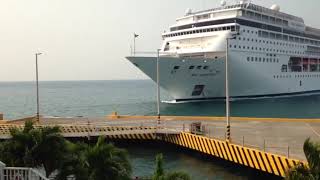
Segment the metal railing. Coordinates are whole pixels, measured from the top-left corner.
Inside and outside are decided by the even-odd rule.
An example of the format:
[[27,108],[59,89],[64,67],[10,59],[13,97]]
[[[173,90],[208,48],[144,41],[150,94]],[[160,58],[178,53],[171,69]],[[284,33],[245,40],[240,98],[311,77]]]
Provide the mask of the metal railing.
[[[157,54],[157,52],[155,51],[137,51],[133,54],[130,55],[135,56],[156,56]],[[178,56],[178,53],[176,52],[172,53],[168,52],[162,52],[162,50],[159,54],[159,55],[165,57],[163,56],[176,57]]]
[[32,168],[20,167],[6,167],[6,165],[0,161],[0,180],[50,180],[36,170]]
[[[266,152],[270,152],[279,154],[287,157],[288,158],[296,157],[296,155],[301,154],[302,148],[303,147],[299,147],[295,146],[289,142],[287,142],[284,144],[274,143],[273,141],[274,139],[267,138],[262,138],[256,139],[248,136],[231,136],[232,141],[231,142],[240,146],[252,148]],[[223,126],[215,126],[201,125],[203,126],[202,135],[210,138],[214,138],[220,140],[225,140],[226,138],[225,127]],[[304,157],[299,157],[302,158]]]

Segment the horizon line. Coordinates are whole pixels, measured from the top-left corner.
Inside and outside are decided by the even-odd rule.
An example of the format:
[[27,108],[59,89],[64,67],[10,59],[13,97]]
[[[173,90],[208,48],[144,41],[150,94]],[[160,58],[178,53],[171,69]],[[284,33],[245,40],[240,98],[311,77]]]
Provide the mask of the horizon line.
[[[129,81],[144,80],[152,80],[150,79],[108,79],[102,80],[104,79],[96,80],[92,79],[90,80],[39,80],[39,82],[56,82],[71,81],[69,82],[74,81]],[[4,81],[0,80],[0,83],[13,82],[37,82],[34,80],[18,80],[8,81]]]

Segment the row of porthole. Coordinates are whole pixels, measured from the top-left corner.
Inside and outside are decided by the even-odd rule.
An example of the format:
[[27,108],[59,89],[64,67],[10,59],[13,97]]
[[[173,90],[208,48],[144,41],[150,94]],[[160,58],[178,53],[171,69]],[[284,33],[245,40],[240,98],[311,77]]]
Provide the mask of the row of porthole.
[[[320,74],[315,74],[317,75],[295,75],[295,78],[320,78]],[[292,78],[292,76],[290,75],[275,75],[273,76],[276,80],[276,78]]]
[[[271,52],[284,53],[299,54],[305,54],[304,52],[294,51],[283,50],[267,48],[261,48],[260,46],[258,50],[258,47],[251,47],[251,50],[257,50]],[[234,49],[238,48],[239,49],[250,50],[250,46],[243,46],[239,45],[237,48],[237,45],[229,45],[230,49],[231,48],[233,47]]]
[[[261,43],[269,44],[274,45],[287,46],[292,47],[296,47],[305,48],[305,46],[303,45],[294,44],[286,43],[271,41],[262,40],[254,39],[252,37],[251,41],[254,42],[254,41],[258,43],[258,42]],[[249,41],[250,41],[250,38],[240,37],[239,36],[238,40]]]
[[252,58],[248,57],[247,56],[247,61],[250,62],[250,61],[253,62],[268,62],[273,63],[271,62],[275,63],[279,63],[279,59],[273,58],[268,58],[262,57],[264,58],[258,57],[250,57]]
[[314,75],[295,75],[295,78],[308,78],[315,77],[313,78],[317,77],[320,77],[320,74],[316,74]]

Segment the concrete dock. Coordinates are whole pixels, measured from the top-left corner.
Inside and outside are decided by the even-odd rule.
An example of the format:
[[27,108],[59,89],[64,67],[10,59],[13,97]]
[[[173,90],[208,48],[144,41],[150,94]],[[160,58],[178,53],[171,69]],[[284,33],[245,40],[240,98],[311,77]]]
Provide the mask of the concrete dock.
[[[265,151],[301,160],[306,160],[303,151],[303,142],[309,137],[314,140],[320,140],[320,119],[303,119],[259,118],[241,118],[233,117],[231,120],[231,133],[232,143]],[[68,125],[72,124],[77,125],[92,126],[96,126],[147,127],[161,127],[168,130],[179,132],[189,132],[190,124],[196,122],[201,122],[204,130],[204,136],[221,140],[225,140],[225,135],[226,125],[224,117],[194,117],[172,116],[162,116],[159,126],[156,116],[127,116],[111,115],[100,118],[85,118],[83,117],[67,118],[58,117],[54,118],[42,118],[40,124],[45,125]],[[21,123],[21,121],[17,121],[16,123]]]
[[[290,119],[268,118],[257,118],[231,117],[231,141],[225,141],[226,122],[224,117],[207,117],[161,116],[160,120],[154,116],[121,116],[115,113],[112,115],[100,118],[95,118],[75,117],[71,118],[55,117],[41,117],[40,122],[36,122],[36,127],[57,125],[61,127],[62,135],[67,138],[74,138],[104,136],[110,139],[140,140],[159,141],[163,141],[187,148],[238,164],[279,176],[284,177],[287,169],[298,163],[305,162],[305,158],[303,152],[303,144],[306,138],[310,138],[316,141],[320,139],[320,119]],[[22,128],[25,120],[35,120],[34,116],[17,120],[0,121],[0,138],[5,139],[10,138],[9,129],[13,127]],[[190,128],[193,123],[201,123],[199,134]]]

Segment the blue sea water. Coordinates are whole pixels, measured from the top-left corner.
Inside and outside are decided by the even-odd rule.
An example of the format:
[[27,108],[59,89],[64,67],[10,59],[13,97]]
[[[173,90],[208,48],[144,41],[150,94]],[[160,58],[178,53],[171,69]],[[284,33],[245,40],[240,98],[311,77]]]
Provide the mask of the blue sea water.
[[[116,110],[119,114],[136,115],[156,115],[156,85],[150,80],[127,80],[125,81],[78,81],[40,82],[40,108],[41,114],[48,116],[89,116],[91,117],[104,116]],[[320,95],[314,95],[308,96],[274,99],[263,99],[235,101],[231,103],[231,113],[233,116],[254,117],[280,117],[303,118],[320,118]],[[34,115],[36,111],[35,82],[0,82],[0,112],[4,112],[6,119],[13,119],[27,116]],[[222,100],[212,102],[187,103],[183,104],[173,104],[161,103],[161,114],[168,115],[188,115],[211,116],[224,116],[225,112],[225,104]],[[161,93],[161,100],[173,100],[163,89]]]
[[[49,116],[82,116],[99,117],[107,115],[116,110],[119,114],[134,115],[156,115],[156,85],[150,80],[127,80],[125,81],[62,81],[40,82],[40,111],[42,115]],[[149,175],[153,168],[154,158],[155,154],[160,151],[163,152],[167,162],[165,166],[169,169],[181,169],[189,172],[194,179],[249,179],[250,173],[238,170],[222,164],[217,164],[211,161],[178,151],[162,148],[154,148],[132,147],[129,150],[134,167],[134,174],[140,176],[145,176]],[[231,113],[233,116],[254,117],[280,117],[303,118],[320,118],[320,96],[318,95],[299,97],[274,99],[245,100],[231,102]],[[0,112],[4,113],[6,119],[14,119],[34,115],[36,111],[36,91],[34,82],[0,82]],[[187,115],[210,116],[224,116],[225,112],[225,103],[222,101],[214,101],[212,102],[202,102],[196,103],[174,104],[161,103],[161,114],[168,115]],[[169,100],[173,99],[165,91],[161,91],[161,100]]]

